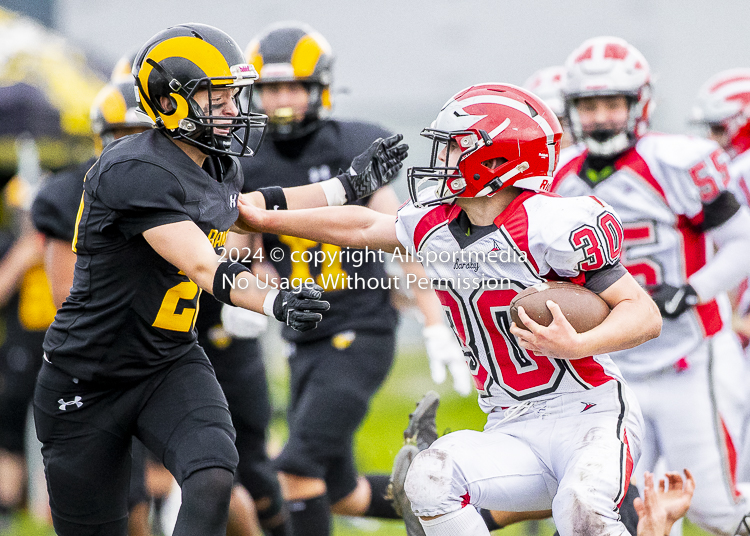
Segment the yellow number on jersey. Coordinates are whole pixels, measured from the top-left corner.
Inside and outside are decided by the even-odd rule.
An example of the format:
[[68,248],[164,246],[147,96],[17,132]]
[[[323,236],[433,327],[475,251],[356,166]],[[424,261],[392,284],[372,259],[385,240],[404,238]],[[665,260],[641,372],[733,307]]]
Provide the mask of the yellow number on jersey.
[[[182,332],[189,332],[194,326],[198,311],[198,301],[200,294],[200,290],[194,281],[184,281],[169,289],[166,293],[156,317],[152,325],[155,327],[168,330]],[[176,311],[180,300],[188,300],[193,307],[184,307],[182,311],[178,314]]]
[[[347,273],[341,266],[341,247],[328,244],[321,244],[321,249],[325,254],[325,258],[320,267],[321,273],[315,279],[318,284],[326,290],[338,290],[346,288]],[[319,245],[320,243],[305,239],[282,235],[278,235],[279,240],[290,248],[291,267],[290,281],[298,280],[302,281],[313,279],[310,268],[308,263],[301,260],[304,252]]]

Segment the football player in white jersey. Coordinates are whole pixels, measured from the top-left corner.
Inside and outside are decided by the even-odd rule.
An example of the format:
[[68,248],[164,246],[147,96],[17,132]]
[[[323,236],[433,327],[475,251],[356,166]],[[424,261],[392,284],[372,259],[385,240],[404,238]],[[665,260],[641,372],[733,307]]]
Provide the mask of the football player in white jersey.
[[[617,512],[640,454],[642,421],[638,404],[607,352],[635,346],[659,335],[661,320],[654,303],[620,264],[623,230],[612,208],[593,197],[568,199],[546,194],[560,151],[561,126],[549,107],[528,91],[508,84],[483,84],[464,89],[448,101],[424,136],[434,140],[430,166],[409,169],[410,201],[399,210],[397,219],[358,206],[339,210],[261,211],[242,205],[241,210],[247,226],[337,244],[413,253],[421,260],[434,287],[463,349],[488,420],[484,432],[458,431],[443,436],[416,456],[405,480],[406,493],[428,536],[490,534],[476,508],[519,512],[550,510],[562,536],[591,532],[616,535],[627,533]],[[509,301],[523,289],[550,280],[572,281],[596,292],[612,309],[600,326],[578,335],[554,302],[547,302],[555,320],[547,327],[537,325],[522,311],[519,317],[532,331],[519,330],[509,319]]]
[[617,352],[612,356],[638,397],[646,423],[644,450],[636,475],[652,469],[661,455],[669,468],[689,468],[695,475],[697,487],[688,518],[715,534],[733,534],[750,505],[736,481],[736,440],[730,432],[730,423],[719,413],[712,375],[712,360],[737,351],[736,346],[718,336],[723,325],[718,306],[723,292],[739,283],[750,265],[750,215],[725,188],[728,182],[728,157],[714,141],[646,132],[652,103],[649,66],[642,54],[621,38],[600,37],[587,40],[569,56],[565,66],[567,74],[564,92],[571,129],[577,145],[563,152],[551,191],[566,196],[595,195],[616,209],[625,229],[622,262],[639,282],[650,290],[665,319],[661,337],[638,347]]
[[[738,201],[746,206],[750,205],[750,68],[724,70],[711,77],[701,88],[692,113],[692,121],[707,126],[709,138],[719,143],[732,159],[729,166],[730,182],[728,189],[733,192]],[[750,375],[750,347],[746,347],[745,361],[740,363],[721,364],[717,369],[719,378],[727,387],[723,390],[738,394],[733,399],[735,408],[744,418],[740,424],[742,448],[738,457],[738,480],[750,481],[750,402],[747,390],[747,380]],[[736,291],[734,328],[746,344],[750,333],[750,295],[747,278]]]

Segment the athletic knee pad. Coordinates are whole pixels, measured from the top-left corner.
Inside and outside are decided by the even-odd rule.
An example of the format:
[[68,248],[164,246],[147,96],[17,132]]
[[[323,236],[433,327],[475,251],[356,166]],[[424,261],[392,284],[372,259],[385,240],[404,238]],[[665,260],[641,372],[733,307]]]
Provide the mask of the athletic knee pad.
[[442,514],[457,509],[458,505],[452,505],[453,501],[451,492],[453,476],[453,461],[449,453],[443,450],[430,448],[421,452],[414,458],[408,471],[404,485],[404,490],[412,506],[413,511],[419,516],[429,516]]

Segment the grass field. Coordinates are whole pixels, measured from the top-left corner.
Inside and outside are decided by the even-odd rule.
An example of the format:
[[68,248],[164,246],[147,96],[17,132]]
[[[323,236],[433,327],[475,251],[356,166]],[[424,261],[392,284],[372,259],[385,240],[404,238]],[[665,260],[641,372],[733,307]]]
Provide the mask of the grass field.
[[[481,430],[486,417],[478,408],[475,395],[464,399],[453,392],[449,385],[450,379],[444,385],[435,387],[430,379],[426,356],[420,352],[403,352],[398,356],[386,383],[374,399],[368,415],[356,438],[356,450],[359,467],[362,473],[390,473],[392,461],[402,444],[402,434],[417,400],[429,389],[436,389],[441,395],[441,404],[438,412],[437,425],[441,434],[452,430],[465,429]],[[335,521],[334,536],[405,536],[402,522],[337,517]],[[271,432],[272,448],[280,446],[286,436],[283,409],[287,394],[285,375],[282,368],[272,378],[273,405],[278,408]],[[53,532],[35,523],[26,516],[21,516],[10,528],[0,531],[0,536],[54,536]],[[521,536],[525,535],[550,536],[554,531],[553,525],[547,521],[516,524],[497,533],[507,536]],[[686,522],[684,536],[706,536],[704,532]]]

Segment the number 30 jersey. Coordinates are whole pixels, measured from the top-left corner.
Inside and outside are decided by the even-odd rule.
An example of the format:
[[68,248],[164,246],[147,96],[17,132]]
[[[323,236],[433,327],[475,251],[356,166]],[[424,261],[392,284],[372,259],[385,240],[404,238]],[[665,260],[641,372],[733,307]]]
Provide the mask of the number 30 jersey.
[[194,221],[217,249],[224,244],[228,229],[238,218],[237,199],[243,182],[241,170],[234,158],[208,159],[204,170],[200,168],[166,136],[156,129],[117,140],[108,146],[83,180],[81,201],[78,211],[73,247],[77,254],[73,287],[46,335],[44,347],[46,360],[67,373],[84,381],[131,381],[150,374],[155,367],[165,366],[182,356],[195,344],[196,336],[194,329],[199,291],[197,285],[153,250],[141,233],[153,227],[186,220]]
[[[715,217],[704,209],[722,195],[728,183],[728,157],[713,141],[685,136],[650,133],[640,139],[635,146],[618,157],[609,176],[599,181],[590,179],[585,169],[587,153],[581,144],[562,152],[551,191],[564,196],[594,195],[611,205],[622,219],[624,230],[623,266],[645,287],[666,283],[677,287],[682,285],[712,257],[713,245],[704,231]],[[723,326],[716,299],[695,308],[675,319],[664,319],[661,336],[635,348],[615,353],[613,357],[627,377],[646,374],[671,366],[700,345],[705,337],[717,333]]]
[[552,280],[571,281],[585,286],[595,292],[602,292],[626,273],[619,262],[622,239],[622,227],[612,208],[592,197],[568,199],[553,195],[524,191],[489,226],[470,228],[466,214],[456,205],[445,204],[432,208],[417,209],[410,201],[399,210],[396,228],[400,243],[421,260],[462,347],[480,395],[479,404],[486,413],[497,407],[506,407],[524,400],[549,398],[561,393],[584,391],[622,377],[608,355],[597,355],[575,360],[564,360],[539,356],[522,348],[510,331],[509,303],[524,288]]

